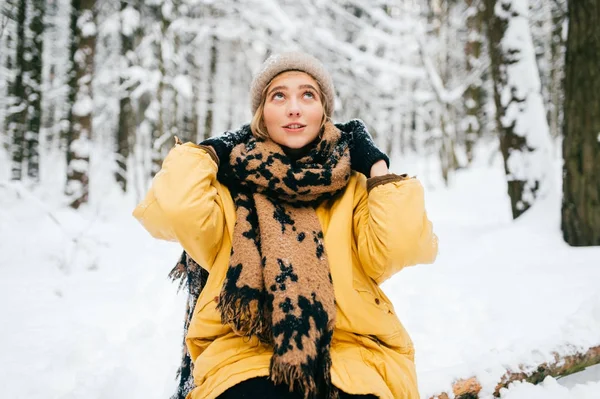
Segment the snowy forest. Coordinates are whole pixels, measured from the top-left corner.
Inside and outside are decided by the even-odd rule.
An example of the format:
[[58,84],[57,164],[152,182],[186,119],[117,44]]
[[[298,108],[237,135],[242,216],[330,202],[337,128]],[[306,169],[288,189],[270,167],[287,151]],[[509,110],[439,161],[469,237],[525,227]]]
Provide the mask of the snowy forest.
[[[176,244],[153,241],[130,216],[131,209],[143,198],[176,136],[195,143],[250,122],[249,85],[262,62],[272,54],[296,49],[316,55],[332,74],[336,91],[335,121],[362,118],[378,146],[391,157],[392,171],[416,173],[425,186],[432,219],[441,243],[438,263],[406,270],[384,286],[415,342],[422,397],[600,398],[600,371],[560,384],[560,377],[600,363],[600,267],[600,2],[593,0],[139,0],[0,0],[0,253],[2,316],[12,324],[0,336],[10,347],[0,358],[0,382],[9,387],[7,397],[113,398],[120,397],[167,398],[175,390],[185,295],[165,278],[181,249]],[[33,338],[44,330],[52,349]],[[43,375],[38,384],[27,383],[33,372]]]
[[[17,1],[5,0],[2,10],[0,125],[2,129],[3,163],[11,181],[22,181],[28,186],[42,185],[51,178],[57,188],[63,186],[66,201],[76,209],[94,199],[94,181],[110,174],[121,191],[141,197],[176,135],[194,142],[236,127],[249,120],[247,91],[253,73],[269,54],[294,48],[313,53],[331,69],[336,83],[338,105],[335,116],[339,121],[359,116],[367,123],[378,144],[390,154],[409,152],[436,160],[436,173],[449,185],[454,172],[470,166],[478,142],[497,142],[504,161],[513,218],[520,216],[548,189],[550,162],[563,140],[564,178],[573,183],[564,185],[563,230],[566,241],[573,245],[599,245],[598,168],[597,121],[584,121],[583,109],[592,106],[596,85],[583,83],[595,78],[593,50],[588,59],[577,52],[590,32],[598,28],[592,23],[586,27],[585,18],[568,34],[567,1],[523,1],[310,1],[292,2],[254,1]],[[585,5],[573,5],[572,13],[587,13]],[[315,30],[306,31],[307,16]],[[102,161],[94,164],[94,154]]]

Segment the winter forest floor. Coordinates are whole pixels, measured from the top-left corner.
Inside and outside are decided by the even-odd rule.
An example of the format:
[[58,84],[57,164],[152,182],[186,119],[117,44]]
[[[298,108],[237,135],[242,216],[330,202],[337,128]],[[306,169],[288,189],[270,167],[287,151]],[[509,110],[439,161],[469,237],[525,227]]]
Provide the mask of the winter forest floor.
[[[166,278],[181,251],[178,244],[154,241],[130,215],[134,202],[108,194],[102,202],[78,213],[56,205],[53,200],[38,201],[43,192],[32,196],[0,184],[0,318],[0,384],[4,398],[112,399],[116,398],[167,399],[174,390],[174,375],[180,359],[185,294]],[[440,241],[438,262],[405,269],[382,285],[415,343],[420,389],[423,399],[444,391],[449,392],[454,379],[476,376],[484,386],[480,397],[489,397],[503,372],[551,361],[553,352],[565,355],[600,345],[600,248],[569,248],[562,240],[560,230],[560,185],[555,186],[550,195],[516,222],[511,221],[501,161],[497,155],[490,164],[489,151],[481,151],[472,169],[455,173],[450,189],[429,178],[434,167],[394,157],[392,171],[416,173],[426,186],[427,207]],[[520,382],[501,392],[504,399],[600,398],[600,369],[599,365],[565,379],[548,378],[538,386]],[[60,226],[47,213],[54,215]]]

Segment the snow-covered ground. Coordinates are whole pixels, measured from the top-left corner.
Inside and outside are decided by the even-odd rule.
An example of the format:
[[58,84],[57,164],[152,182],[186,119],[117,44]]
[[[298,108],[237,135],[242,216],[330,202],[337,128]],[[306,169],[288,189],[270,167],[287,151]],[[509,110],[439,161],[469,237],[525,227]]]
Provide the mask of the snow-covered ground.
[[[39,199],[44,193],[19,193],[5,184],[0,186],[0,380],[1,398],[167,399],[175,385],[174,374],[180,359],[185,295],[166,277],[181,251],[177,244],[154,241],[130,215],[134,201],[116,199],[109,192],[102,201],[78,213]],[[505,370],[552,360],[552,352],[566,354],[600,345],[600,248],[569,248],[560,237],[560,187],[518,221],[512,223],[500,157],[496,156],[490,166],[488,153],[484,151],[472,169],[457,173],[449,190],[428,179],[431,168],[408,158],[393,160],[393,170],[415,172],[427,186],[427,207],[441,243],[437,263],[408,268],[382,285],[415,342],[420,388],[423,398],[449,390],[453,379],[477,376],[483,385],[484,395],[489,395]],[[549,378],[540,385],[518,383],[501,392],[504,399],[600,398],[600,372],[596,369],[560,380]]]

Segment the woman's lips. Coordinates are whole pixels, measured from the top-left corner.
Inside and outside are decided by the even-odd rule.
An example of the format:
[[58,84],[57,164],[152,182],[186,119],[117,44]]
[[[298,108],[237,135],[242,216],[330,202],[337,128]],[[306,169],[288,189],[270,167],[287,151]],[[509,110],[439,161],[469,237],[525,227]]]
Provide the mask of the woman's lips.
[[304,127],[300,128],[294,128],[296,129],[288,128],[284,128],[284,130],[288,133],[298,133],[303,131],[304,129]]
[[295,133],[302,132],[305,128],[307,126],[303,125],[299,125],[301,126],[297,128],[291,128],[287,126],[284,126],[283,129],[288,133]]

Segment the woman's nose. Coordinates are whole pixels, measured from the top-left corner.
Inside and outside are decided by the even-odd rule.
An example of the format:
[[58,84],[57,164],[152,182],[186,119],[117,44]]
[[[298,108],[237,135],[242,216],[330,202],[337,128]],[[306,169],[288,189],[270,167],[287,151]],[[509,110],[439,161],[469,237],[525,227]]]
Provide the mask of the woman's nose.
[[293,101],[290,101],[288,109],[288,116],[300,116],[301,114],[300,108],[297,102],[292,100]]

